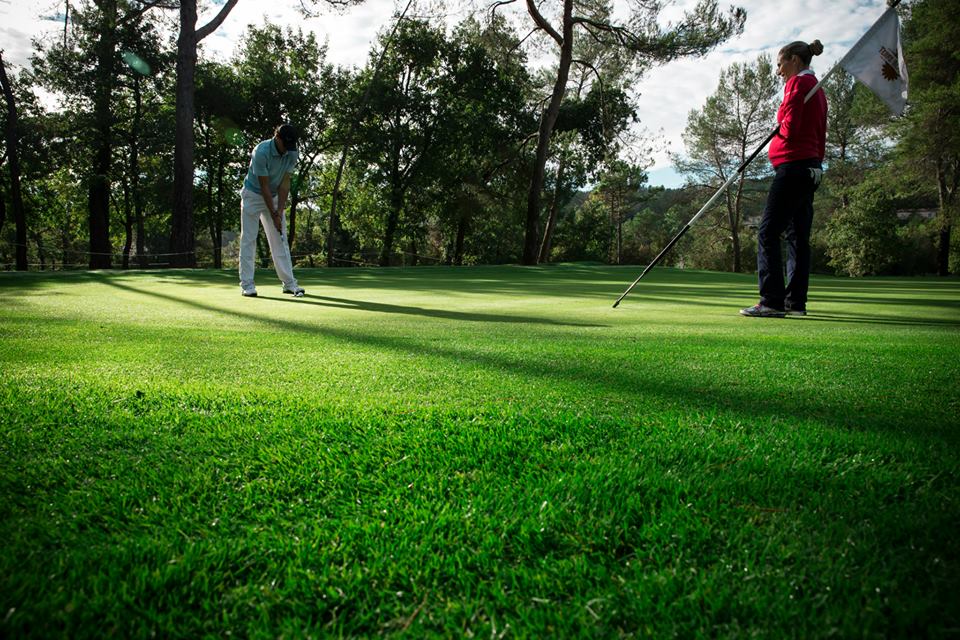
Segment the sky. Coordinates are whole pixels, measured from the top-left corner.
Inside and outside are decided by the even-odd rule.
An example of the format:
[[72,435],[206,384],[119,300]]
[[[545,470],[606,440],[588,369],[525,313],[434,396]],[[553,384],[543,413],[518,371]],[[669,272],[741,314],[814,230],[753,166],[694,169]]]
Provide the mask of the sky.
[[[825,52],[813,60],[812,68],[822,77],[886,10],[884,0],[813,0],[795,1],[749,0],[720,1],[722,8],[734,3],[748,11],[744,34],[726,42],[705,57],[675,61],[647,72],[635,88],[640,131],[657,141],[648,171],[651,185],[680,186],[682,179],[673,169],[667,152],[683,153],[682,135],[689,111],[700,108],[717,87],[720,70],[735,62],[749,62],[764,52],[774,58],[782,45],[795,40],[822,40]],[[327,10],[317,18],[304,19],[295,10],[299,0],[240,0],[221,27],[203,42],[204,55],[226,60],[239,45],[248,24],[262,24],[265,19],[281,25],[299,26],[315,32],[320,40],[329,43],[328,58],[334,65],[362,66],[379,32],[390,28],[394,14],[406,6],[406,0],[369,0],[340,14]],[[64,0],[0,0],[0,45],[6,62],[18,65],[28,65],[32,39],[62,34]],[[447,24],[458,22],[473,9],[491,4],[482,0],[465,0],[446,4],[462,8],[446,9]],[[685,8],[695,6],[695,0],[673,0],[661,17],[665,20],[678,19]],[[529,21],[520,1],[500,9],[527,29]],[[203,24],[215,14],[218,7],[211,4],[201,13],[198,24]],[[416,0],[410,14],[421,15],[428,0]],[[616,12],[625,14],[629,0],[615,0]],[[549,17],[549,4],[559,5],[558,0],[545,0],[540,10]],[[770,114],[771,129],[775,123],[774,114]],[[545,50],[544,57],[558,55]]]

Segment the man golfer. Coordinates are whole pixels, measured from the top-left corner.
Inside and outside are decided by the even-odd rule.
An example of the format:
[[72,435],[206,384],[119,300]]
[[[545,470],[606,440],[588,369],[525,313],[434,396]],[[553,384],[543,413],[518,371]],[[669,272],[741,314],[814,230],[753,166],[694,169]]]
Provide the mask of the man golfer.
[[290,188],[290,177],[298,158],[297,146],[299,133],[290,123],[277,126],[273,138],[259,143],[253,150],[249,167],[241,192],[241,230],[239,260],[239,275],[242,296],[256,298],[257,292],[254,283],[256,245],[261,222],[268,241],[275,270],[282,284],[282,292],[301,297],[305,292],[298,284],[294,276],[291,256],[286,237],[286,219],[284,213]]

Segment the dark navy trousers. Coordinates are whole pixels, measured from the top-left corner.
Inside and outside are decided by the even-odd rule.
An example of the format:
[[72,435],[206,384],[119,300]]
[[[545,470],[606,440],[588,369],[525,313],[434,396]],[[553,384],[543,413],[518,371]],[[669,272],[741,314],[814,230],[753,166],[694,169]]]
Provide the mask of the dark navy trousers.
[[[762,305],[783,311],[786,307],[804,311],[806,307],[811,261],[810,236],[812,227],[814,194],[818,186],[810,169],[821,169],[821,162],[815,159],[784,163],[776,167],[774,180],[771,186],[758,231],[758,255],[757,259],[760,299]],[[787,243],[786,284],[784,278],[781,236]]]

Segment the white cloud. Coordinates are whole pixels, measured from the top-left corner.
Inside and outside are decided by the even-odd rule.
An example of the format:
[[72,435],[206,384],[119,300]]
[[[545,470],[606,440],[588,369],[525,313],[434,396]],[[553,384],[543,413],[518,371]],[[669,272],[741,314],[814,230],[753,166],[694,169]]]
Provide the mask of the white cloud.
[[[297,3],[288,1],[269,3],[246,0],[241,0],[217,32],[221,37],[214,43],[205,43],[207,54],[223,59],[232,55],[241,43],[248,26],[264,24],[266,15],[270,21],[283,27],[301,28],[305,31],[313,31],[321,42],[329,42],[328,60],[335,64],[345,66],[362,66],[378,33],[391,25],[395,9],[394,0],[368,0],[362,5],[341,13],[328,9],[318,17],[304,18],[295,9]],[[200,20],[209,19],[205,14]]]
[[0,0],[0,46],[4,51],[4,61],[19,67],[27,66],[32,52],[32,38],[52,36],[63,31],[63,16],[59,15],[59,22],[55,21],[58,6],[49,0],[41,0],[37,2],[30,0]]

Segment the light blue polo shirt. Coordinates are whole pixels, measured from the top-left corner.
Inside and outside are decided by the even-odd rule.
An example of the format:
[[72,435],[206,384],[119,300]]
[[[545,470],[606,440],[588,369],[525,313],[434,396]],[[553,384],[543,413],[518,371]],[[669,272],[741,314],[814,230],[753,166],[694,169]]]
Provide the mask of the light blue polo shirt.
[[280,155],[272,138],[258,144],[253,151],[248,171],[243,183],[244,188],[248,189],[258,194],[262,194],[258,176],[268,176],[272,195],[277,194],[281,181],[286,173],[292,173],[298,158],[298,151],[292,150]]

